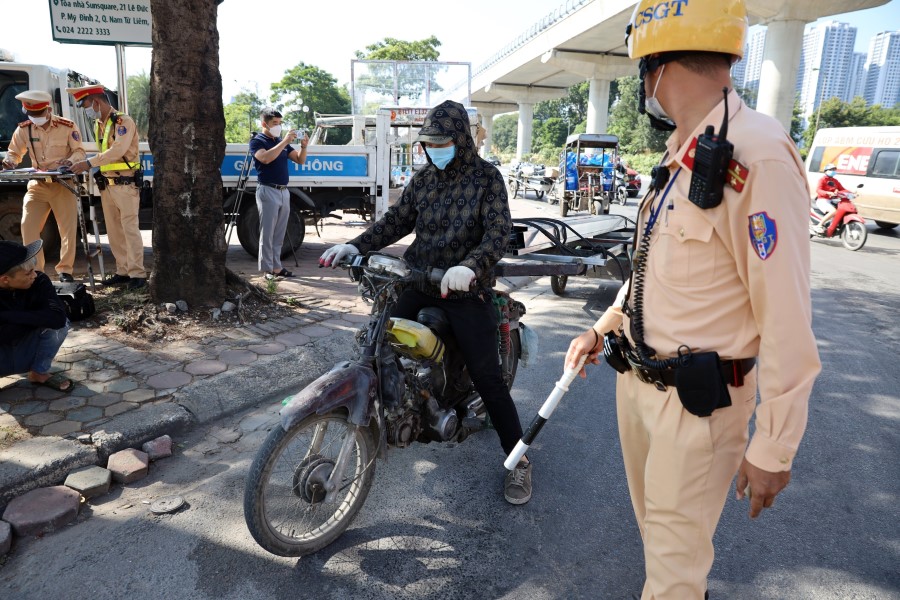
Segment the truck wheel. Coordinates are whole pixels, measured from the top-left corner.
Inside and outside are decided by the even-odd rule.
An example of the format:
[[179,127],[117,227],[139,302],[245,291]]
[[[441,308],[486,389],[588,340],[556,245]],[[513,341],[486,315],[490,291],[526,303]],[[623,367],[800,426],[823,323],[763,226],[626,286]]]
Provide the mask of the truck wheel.
[[879,228],[886,229],[891,229],[896,228],[898,224],[884,221],[880,221],[876,220],[875,223]]
[[[254,257],[258,257],[259,249],[259,216],[256,204],[252,202],[243,206],[236,225],[239,242],[246,252]],[[280,258],[286,258],[292,254],[291,242],[295,251],[300,248],[305,236],[305,225],[304,216],[296,203],[291,202],[291,212]]]
[[0,203],[0,240],[11,241],[21,241],[21,221],[22,215],[21,198],[13,199],[9,198]]

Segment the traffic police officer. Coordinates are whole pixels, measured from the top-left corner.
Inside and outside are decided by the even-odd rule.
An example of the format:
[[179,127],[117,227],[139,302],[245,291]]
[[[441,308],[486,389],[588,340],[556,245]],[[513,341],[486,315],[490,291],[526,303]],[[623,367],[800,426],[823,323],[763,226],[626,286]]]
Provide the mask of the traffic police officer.
[[[24,113],[28,118],[20,123],[12,136],[3,168],[14,169],[22,160],[30,152],[33,167],[40,171],[55,171],[60,165],[68,165],[69,161],[85,159],[81,135],[75,123],[52,113],[51,94],[38,90],[27,90],[14,97],[22,103]],[[24,198],[21,227],[23,244],[28,245],[38,239],[52,209],[56,221],[61,241],[59,261],[55,267],[60,281],[71,283],[77,242],[77,212],[79,204],[71,192],[63,185],[55,181],[33,180],[28,183]],[[43,250],[37,253],[36,271],[43,271],[45,262]]]
[[[641,106],[656,127],[673,129],[654,187],[639,208],[633,278],[593,327],[571,341],[565,362],[570,369],[584,353],[595,362],[604,334],[616,332],[622,353],[609,343],[608,362],[618,365],[616,400],[620,437],[629,490],[644,545],[646,573],[642,599],[699,599],[705,596],[713,557],[712,539],[732,480],[737,473],[736,498],[750,497],[749,517],[756,518],[789,482],[792,463],[806,425],[809,394],[821,366],[811,326],[810,263],[807,222],[809,192],[802,162],[793,143],[778,122],[747,107],[730,87],[730,65],[742,56],[747,25],[744,0],[639,1],[627,31],[629,57],[641,60]],[[691,191],[693,179],[702,190],[714,184],[697,165],[715,153],[728,167],[720,203],[707,203]],[[711,155],[697,150],[698,138],[725,121],[734,156],[722,155],[723,139],[704,138],[715,148]],[[755,432],[748,446],[748,424],[755,410]]]
[[77,173],[86,171],[93,167],[99,167],[98,187],[111,251],[116,261],[116,274],[104,280],[107,285],[127,284],[131,290],[146,286],[146,273],[144,267],[144,245],[139,228],[140,178],[135,179],[135,172],[141,170],[136,127],[133,118],[114,110],[107,100],[102,84],[68,89],[79,107],[84,107],[88,117],[95,119],[95,135],[100,153],[73,165],[72,170]]

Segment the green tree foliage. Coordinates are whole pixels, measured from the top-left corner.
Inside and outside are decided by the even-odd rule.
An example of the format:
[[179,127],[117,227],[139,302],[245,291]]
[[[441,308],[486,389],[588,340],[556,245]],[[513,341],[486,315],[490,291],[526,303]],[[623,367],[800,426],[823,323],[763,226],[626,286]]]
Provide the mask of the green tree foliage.
[[[276,109],[283,113],[284,118],[290,125],[310,128],[314,126],[314,113],[345,114],[350,112],[350,97],[346,89],[337,85],[337,80],[329,73],[317,67],[302,62],[286,71],[284,77],[278,82],[272,85],[272,94],[270,99]],[[305,112],[303,106],[308,108]]]
[[252,91],[244,90],[232,98],[231,102],[224,106],[225,128],[225,135],[227,143],[248,143],[251,131],[258,131],[260,127],[260,121],[259,117],[261,110],[265,105],[264,101]]
[[442,44],[434,35],[426,39],[412,42],[389,37],[365,47],[366,53],[357,50],[355,54],[357,59],[376,60],[421,61],[438,61],[439,54],[438,47]]
[[495,118],[493,122],[492,139],[492,151],[505,154],[514,153],[516,149],[518,121],[518,112],[501,115]]
[[820,104],[818,111],[809,116],[809,125],[803,134],[804,147],[810,148],[818,128],[829,128],[863,126],[883,126],[900,124],[900,106],[885,108],[880,105],[868,106],[862,97],[857,97],[848,103],[836,98],[831,98]]
[[746,105],[755,109],[757,104],[758,96],[758,90],[753,88],[747,87],[735,86],[734,88],[735,92],[739,95]]
[[150,77],[145,71],[137,75],[129,76],[126,81],[127,96],[128,104],[128,113],[135,121],[137,128],[140,142],[148,140],[149,122],[149,111]]
[[790,130],[790,136],[797,145],[802,141],[803,130],[802,106],[798,96],[795,100],[793,108]]
[[610,113],[608,132],[618,136],[620,149],[625,153],[635,154],[649,152],[663,152],[668,133],[656,130],[651,127],[648,118],[638,112],[638,92],[639,78],[634,76],[618,78],[618,95]]

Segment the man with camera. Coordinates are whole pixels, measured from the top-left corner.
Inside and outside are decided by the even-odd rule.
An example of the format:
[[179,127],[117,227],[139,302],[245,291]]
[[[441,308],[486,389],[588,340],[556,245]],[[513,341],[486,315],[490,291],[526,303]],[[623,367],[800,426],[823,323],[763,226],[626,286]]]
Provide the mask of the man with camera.
[[110,248],[116,262],[116,274],[103,281],[107,285],[128,284],[128,289],[138,289],[146,286],[146,274],[143,263],[144,255],[143,241],[140,233],[138,216],[142,179],[136,125],[132,118],[114,110],[108,101],[102,84],[66,89],[72,95],[78,107],[84,108],[87,116],[96,120],[95,127],[95,136],[100,152],[91,158],[72,164],[72,172],[81,173],[95,167],[100,167],[94,176],[99,190]]
[[[2,164],[4,169],[13,169],[22,161],[26,154],[30,154],[32,167],[41,171],[53,171],[85,157],[81,136],[76,123],[53,114],[51,94],[38,90],[27,90],[14,97],[22,103],[22,110],[27,119],[19,124],[10,141],[7,155]],[[28,183],[23,202],[21,233],[25,245],[38,240],[51,211],[55,218],[61,241],[60,257],[55,269],[61,282],[71,282],[77,243],[77,217],[78,203],[70,191],[59,182],[48,180],[33,180]],[[36,256],[37,271],[44,271],[44,253],[40,249]]]

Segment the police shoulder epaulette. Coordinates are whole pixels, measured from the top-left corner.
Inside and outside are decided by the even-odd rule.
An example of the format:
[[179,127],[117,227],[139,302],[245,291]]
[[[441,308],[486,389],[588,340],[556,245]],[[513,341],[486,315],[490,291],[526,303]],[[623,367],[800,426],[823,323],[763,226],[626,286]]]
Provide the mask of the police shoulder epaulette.
[[68,119],[61,117],[57,117],[56,121],[60,124],[69,127],[74,127],[75,123],[72,121]]
[[23,121],[18,123],[18,127],[26,128],[27,127],[31,124],[31,121],[27,119]]
[[118,125],[119,125],[125,122],[124,121],[123,115],[119,114],[116,117],[115,123]]

